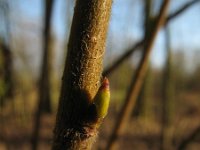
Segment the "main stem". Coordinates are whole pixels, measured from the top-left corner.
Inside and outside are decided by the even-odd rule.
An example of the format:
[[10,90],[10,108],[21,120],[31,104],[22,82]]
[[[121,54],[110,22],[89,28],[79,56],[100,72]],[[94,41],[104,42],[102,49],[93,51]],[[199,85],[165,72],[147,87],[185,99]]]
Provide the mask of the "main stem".
[[98,127],[100,123],[97,119],[94,110],[91,106],[92,101],[99,87],[99,82],[101,78],[102,68],[102,62],[105,49],[105,43],[107,31],[111,8],[112,0],[77,0],[76,3],[70,36],[68,47],[68,52],[63,76],[60,99],[59,100],[59,105],[57,114],[56,125],[54,131],[54,137],[52,149],[55,150],[63,150],[68,149],[72,150],[83,149],[91,149],[91,147],[97,134]]

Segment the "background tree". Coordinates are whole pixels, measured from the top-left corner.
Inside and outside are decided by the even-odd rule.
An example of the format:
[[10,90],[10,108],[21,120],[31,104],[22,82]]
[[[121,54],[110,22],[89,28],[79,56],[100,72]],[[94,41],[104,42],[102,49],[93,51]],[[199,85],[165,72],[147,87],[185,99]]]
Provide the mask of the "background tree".
[[0,12],[0,16],[2,21],[2,25],[1,27],[5,29],[5,32],[1,35],[0,36],[0,55],[1,59],[0,68],[0,84],[1,88],[0,93],[0,105],[2,105],[4,104],[6,100],[14,98],[13,97],[14,92],[13,81],[13,58],[11,48],[10,46],[11,42],[10,19],[9,10],[10,12],[9,4],[7,1],[1,0],[0,3],[0,8],[1,8]]
[[39,84],[39,98],[36,110],[33,132],[32,137],[32,150],[36,150],[38,145],[39,135],[39,130],[41,125],[41,121],[42,113],[47,112],[45,113],[49,113],[52,111],[51,108],[51,84],[50,84],[52,73],[52,55],[51,40],[50,25],[52,17],[52,12],[54,0],[47,0],[44,2],[45,10],[45,15],[43,37],[43,57],[42,62],[40,79]]
[[[138,116],[142,113],[143,115],[148,113],[145,113],[145,112],[150,110],[150,102],[149,100],[151,99],[149,94],[150,92],[150,79],[151,77],[150,72],[151,74],[150,68],[150,64],[149,64],[147,73],[146,74],[145,78],[144,83],[141,90],[137,100],[136,103],[133,113],[137,116]],[[144,38],[147,38],[150,34],[151,30],[151,26],[152,28],[154,22],[152,14],[152,0],[144,0],[144,33]],[[147,109],[149,110],[144,110]],[[150,114],[149,115],[150,117]]]
[[173,110],[175,102],[174,101],[174,86],[173,71],[172,58],[170,39],[170,31],[168,27],[167,26],[165,30],[166,48],[166,56],[167,56],[165,65],[164,69],[163,78],[163,96],[161,104],[162,106],[162,117],[161,138],[161,149],[165,150],[170,149],[170,145],[172,145],[172,143],[170,143],[170,133],[171,133],[169,129],[171,124],[173,120]]

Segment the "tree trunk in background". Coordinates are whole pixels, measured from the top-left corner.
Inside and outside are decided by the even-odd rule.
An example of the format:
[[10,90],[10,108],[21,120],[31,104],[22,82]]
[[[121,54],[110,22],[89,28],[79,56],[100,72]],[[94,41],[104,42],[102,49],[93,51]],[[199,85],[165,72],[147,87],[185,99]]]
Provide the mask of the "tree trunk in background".
[[[147,39],[150,34],[151,29],[152,25],[152,0],[144,0],[144,29],[145,33],[144,31],[144,39]],[[148,83],[146,83],[148,76],[149,71],[148,71],[144,80],[144,83],[140,91],[138,98],[137,98],[135,106],[133,110],[133,116],[138,117],[140,116],[142,109],[141,110],[142,106],[144,109],[143,105],[147,105],[144,103],[146,102],[145,98],[149,99],[148,98],[150,97],[147,97],[143,94],[147,94],[149,92],[144,90],[148,90],[150,89],[145,87],[148,86]],[[148,69],[150,66],[149,64]]]
[[52,12],[54,0],[45,0],[44,4],[45,8],[45,13],[43,37],[43,55],[41,71],[40,79],[39,84],[39,91],[38,102],[37,106],[36,111],[34,122],[33,132],[32,137],[32,150],[36,150],[38,145],[39,137],[39,131],[41,124],[41,118],[43,113],[49,113],[52,111],[51,108],[51,97],[50,93],[51,93],[50,89],[51,89],[50,81],[52,73],[52,49],[50,45],[51,45],[50,25],[52,17]]
[[1,41],[0,42],[0,57],[1,61],[0,66],[0,87],[1,85],[0,92],[0,106],[3,106],[6,100],[12,98],[13,96],[13,81],[12,77],[13,73],[12,52],[11,54],[10,48]]
[[142,119],[147,122],[149,120],[153,118],[152,107],[153,104],[152,99],[152,91],[153,93],[152,86],[152,74],[150,64],[149,65],[146,75],[143,87],[142,96],[142,101],[143,101],[140,110],[141,108],[140,113],[140,115]]
[[135,108],[133,110],[133,116],[136,117],[141,117],[141,119],[146,120],[150,120],[148,119],[152,118],[152,94],[151,96],[152,90],[152,78],[150,65],[149,64],[148,68],[144,81],[144,83],[141,90],[135,105]]
[[162,26],[165,20],[165,17],[170,0],[164,0],[159,13],[158,17],[157,17],[154,25],[152,28],[151,36],[148,36],[147,40],[146,38],[145,41],[144,50],[145,52],[142,58],[136,71],[136,74],[132,81],[126,96],[125,101],[119,114],[119,116],[117,119],[116,125],[115,125],[110,138],[107,145],[106,150],[109,150],[114,149],[116,140],[124,128],[128,120],[132,110],[135,105],[136,100],[138,96],[140,89],[141,89],[148,66],[149,58],[155,39],[157,34],[159,30]]
[[[152,78],[151,77],[151,68],[150,61],[147,68],[147,70],[146,75],[144,81],[143,87],[141,91],[141,98],[140,100],[142,101],[140,107],[140,116],[144,118],[142,119],[146,119],[145,120],[150,118],[152,114],[151,111],[151,97],[152,99],[150,92],[151,94],[151,86],[152,84],[150,83]],[[154,25],[154,20],[152,14],[152,9],[153,11],[152,4],[152,0],[144,0],[145,6],[145,14],[144,27],[145,35],[144,39],[148,39],[151,34],[151,30]]]
[[152,26],[152,18],[153,20],[152,13],[152,0],[144,0],[144,6],[145,4],[144,9],[145,16],[144,21],[144,28],[145,34],[144,32],[145,38],[144,36],[145,39],[150,35],[153,24]]
[[1,21],[3,22],[1,28],[4,29],[5,27],[5,32],[4,34],[0,36],[0,58],[1,56],[0,65],[0,106],[2,106],[5,102],[5,101],[13,98],[14,91],[13,78],[13,58],[10,46],[11,42],[11,36],[10,25],[11,25],[10,21],[10,17],[9,13],[10,13],[9,3],[5,0],[1,1],[0,2],[0,8],[2,15]]
[[174,101],[174,85],[173,74],[172,57],[170,45],[170,35],[168,27],[166,27],[165,37],[166,39],[166,55],[167,57],[164,70],[163,83],[163,90],[162,109],[162,115],[161,140],[161,145],[160,149],[162,150],[166,150],[171,149],[170,146],[173,143],[170,143],[170,133],[171,133],[169,129],[171,123],[173,119]]
[[43,36],[43,55],[40,79],[39,85],[40,87],[39,96],[42,102],[42,111],[49,113],[52,111],[51,108],[51,84],[50,86],[52,75],[52,59],[53,55],[52,46],[51,41],[52,43],[51,31],[50,26],[52,18],[52,12],[54,1],[55,0],[45,0],[45,18]]
[[61,92],[57,116],[56,125],[54,131],[54,137],[52,149],[55,150],[61,150],[68,149],[72,150],[85,149],[90,149],[95,139],[100,122],[95,119],[97,119],[94,110],[90,107],[93,99],[99,87],[102,71],[102,63],[105,50],[105,43],[109,19],[111,10],[112,0],[77,0],[76,3],[69,41],[67,57],[63,76]]

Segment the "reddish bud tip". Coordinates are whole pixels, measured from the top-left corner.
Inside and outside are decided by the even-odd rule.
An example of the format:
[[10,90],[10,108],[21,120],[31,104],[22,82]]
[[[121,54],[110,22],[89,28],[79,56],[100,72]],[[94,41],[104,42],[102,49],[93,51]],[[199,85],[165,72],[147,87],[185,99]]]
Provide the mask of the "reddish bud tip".
[[103,81],[102,82],[101,89],[108,89],[109,91],[109,82],[108,78],[104,77]]

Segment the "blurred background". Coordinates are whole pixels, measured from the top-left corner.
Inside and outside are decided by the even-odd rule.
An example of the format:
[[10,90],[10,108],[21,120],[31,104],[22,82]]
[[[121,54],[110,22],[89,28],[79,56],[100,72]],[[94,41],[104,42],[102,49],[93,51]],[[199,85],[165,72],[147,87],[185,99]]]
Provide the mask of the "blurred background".
[[[52,135],[59,96],[61,79],[63,71],[67,47],[74,7],[74,0],[0,0],[0,150],[26,150],[33,149],[34,145],[38,145],[38,150],[49,149],[51,148]],[[171,0],[166,21],[162,28],[157,35],[152,51],[144,83],[132,112],[128,125],[124,132],[117,141],[117,145],[116,149],[137,150],[174,150],[178,149],[197,150],[200,148],[200,36],[200,0]],[[104,149],[110,136],[117,117],[123,103],[127,96],[131,81],[134,77],[140,59],[144,52],[141,46],[141,43],[147,34],[151,34],[151,27],[155,17],[159,12],[160,6],[163,0],[114,0],[107,39],[104,61],[104,74],[109,78],[111,86],[111,103],[109,113],[104,122],[100,130],[99,137],[93,149]],[[120,58],[125,58],[120,63],[116,64]],[[46,99],[42,102],[41,103],[41,99]]]

